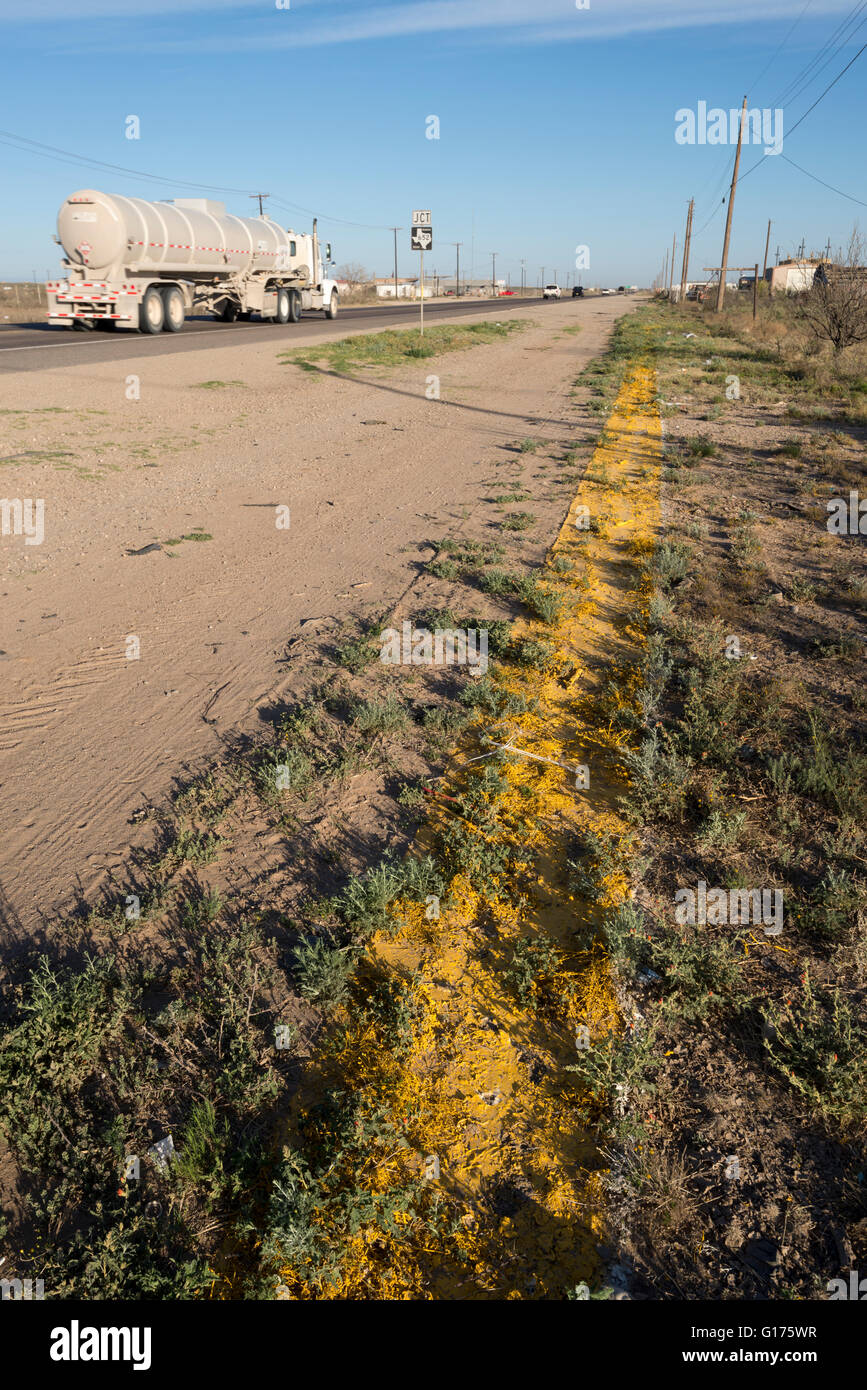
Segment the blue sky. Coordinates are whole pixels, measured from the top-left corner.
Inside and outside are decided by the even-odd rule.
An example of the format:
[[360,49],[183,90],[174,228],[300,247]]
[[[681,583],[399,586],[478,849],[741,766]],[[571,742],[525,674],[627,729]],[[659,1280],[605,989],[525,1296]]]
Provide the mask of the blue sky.
[[[842,243],[867,210],[816,183],[787,160],[867,204],[867,52],[789,138],[788,131],[867,39],[867,0],[591,0],[583,10],[572,0],[297,0],[283,10],[272,0],[75,0],[0,0],[4,56],[0,73],[0,128],[31,141],[132,170],[124,174],[45,157],[31,148],[1,144],[0,274],[9,279],[58,273],[59,259],[51,238],[60,201],[76,188],[89,187],[153,198],[198,194],[193,182],[238,190],[211,194],[239,214],[254,208],[245,191],[266,190],[298,209],[270,208],[282,223],[305,229],[316,211],[338,262],[355,261],[382,275],[392,271],[392,224],[407,227],[413,206],[433,209],[436,244],[426,268],[452,272],[455,241],[463,241],[462,268],[487,275],[496,250],[498,271],[518,283],[525,257],[529,282],[575,272],[575,246],[590,247],[584,284],[651,283],[675,230],[681,240],[688,198],[696,196],[693,270],[719,261],[732,148],[675,143],[675,113],[682,108],[738,106],[746,91],[752,107],[775,107],[791,82],[853,13],[803,91],[784,105],[784,157],[766,157],[738,188],[730,262],[737,266],[762,259],[768,218],[773,218],[771,253]],[[399,236],[401,273],[418,270],[406,229]],[[440,140],[426,139],[426,117],[439,116]],[[127,116],[140,119],[140,140],[125,138]],[[742,173],[756,164],[762,150],[745,149]]]

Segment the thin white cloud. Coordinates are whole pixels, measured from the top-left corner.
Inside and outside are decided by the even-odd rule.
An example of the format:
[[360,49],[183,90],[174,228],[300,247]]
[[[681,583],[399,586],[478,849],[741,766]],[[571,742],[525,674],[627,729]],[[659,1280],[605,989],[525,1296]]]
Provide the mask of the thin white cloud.
[[[313,47],[423,35],[484,33],[487,40],[553,42],[614,37],[697,26],[730,25],[791,19],[792,0],[619,0],[589,0],[589,8],[578,9],[574,0],[403,0],[371,6],[353,0],[290,0],[291,8],[278,9],[275,0],[136,0],[131,12],[128,0],[76,0],[73,19],[79,31],[82,20],[120,18],[127,22],[171,14],[180,22],[206,16],[213,21],[208,34],[147,42],[144,47],[183,51],[193,47],[210,51]],[[67,0],[0,0],[0,17],[18,24],[48,21],[60,25],[72,15]],[[814,0],[809,13],[811,19],[841,13],[851,8],[851,0]],[[255,10],[255,29],[245,27]],[[85,43],[93,36],[80,34]]]

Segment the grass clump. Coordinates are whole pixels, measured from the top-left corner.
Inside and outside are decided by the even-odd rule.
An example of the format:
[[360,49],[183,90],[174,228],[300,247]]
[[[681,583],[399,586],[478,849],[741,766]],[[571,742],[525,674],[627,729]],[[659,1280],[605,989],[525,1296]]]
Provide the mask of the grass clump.
[[471,325],[450,324],[430,326],[421,340],[416,329],[390,330],[379,333],[347,337],[336,342],[317,344],[314,348],[278,353],[278,360],[283,364],[344,373],[361,368],[390,368],[415,360],[428,358],[448,352],[504,341],[523,327],[523,322],[514,319],[501,323],[487,320]]

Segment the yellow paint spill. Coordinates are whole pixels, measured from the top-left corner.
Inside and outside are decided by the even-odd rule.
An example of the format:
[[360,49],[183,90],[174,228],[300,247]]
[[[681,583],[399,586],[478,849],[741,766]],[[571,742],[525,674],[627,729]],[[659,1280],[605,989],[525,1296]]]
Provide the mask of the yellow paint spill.
[[[594,932],[601,912],[624,901],[630,837],[617,812],[618,776],[611,759],[623,736],[595,714],[602,664],[616,658],[634,661],[642,644],[649,590],[636,561],[651,551],[660,526],[661,423],[656,405],[655,373],[640,365],[628,375],[570,512],[546,560],[545,584],[564,600],[561,618],[552,625],[532,620],[516,624],[516,635],[553,643],[557,656],[547,673],[512,667],[498,671],[497,686],[537,701],[532,711],[473,727],[538,757],[510,755],[500,771],[507,784],[495,807],[504,842],[524,844],[533,856],[533,879],[516,906],[457,875],[438,921],[428,921],[422,905],[395,904],[396,932],[374,937],[369,954],[408,983],[417,1012],[409,1052],[399,1058],[381,1053],[373,1034],[354,1027],[338,1061],[347,1089],[362,1089],[390,1112],[395,1128],[410,1141],[363,1175],[372,1190],[423,1179],[425,1157],[437,1156],[440,1177],[429,1184],[455,1202],[462,1219],[446,1242],[429,1241],[409,1216],[394,1236],[371,1226],[353,1236],[335,1277],[313,1293],[304,1267],[283,1270],[281,1278],[292,1297],[481,1299],[562,1297],[577,1284],[599,1281],[600,1161],[592,1137],[577,1119],[577,1082],[564,1069],[576,1060],[576,1032],[584,1024],[595,1041],[620,1025],[607,957]],[[522,1006],[501,978],[516,939],[552,937],[563,959],[536,1011]],[[587,829],[614,835],[622,851],[593,910],[570,894],[566,861]],[[439,785],[449,795],[465,784],[460,765],[482,752],[481,744],[455,754],[455,771]],[[438,800],[421,846],[452,812],[449,801]],[[590,767],[589,787],[582,790],[563,765]],[[627,678],[619,696],[627,704],[634,695]]]

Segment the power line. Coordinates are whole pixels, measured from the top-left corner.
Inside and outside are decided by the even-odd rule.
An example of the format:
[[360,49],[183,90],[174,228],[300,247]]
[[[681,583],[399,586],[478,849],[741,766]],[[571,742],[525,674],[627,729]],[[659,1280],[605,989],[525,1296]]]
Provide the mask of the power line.
[[774,98],[770,104],[774,106],[780,105],[789,98],[789,94],[794,91],[829,50],[832,49],[852,21],[863,10],[863,0],[858,0],[827,40],[823,43],[811,60],[787,83],[778,96]]
[[823,91],[802,116],[798,120],[789,132],[789,137],[824,98],[827,94],[845,74],[849,69],[867,48],[867,43],[865,43],[841,71]]
[[[781,94],[773,99],[771,106],[775,107],[781,103],[792,89],[796,87],[792,100],[809,86],[811,81],[815,79],[852,36],[867,21],[867,17],[849,34],[844,33],[867,7],[867,0],[860,0],[841,22],[812,59],[788,84]],[[789,137],[852,65],[864,50],[867,45],[864,45],[831,83],[824,90],[816,100],[799,119],[787,134]],[[697,234],[699,237],[703,232],[718,215],[727,200],[724,195],[720,203],[713,209]],[[833,49],[829,57],[807,82],[799,86],[803,79],[829,49]],[[765,154],[741,176],[742,180],[747,177],[769,156]],[[801,13],[781,46],[785,45],[812,0],[808,0],[808,4]],[[725,170],[713,196],[717,197],[721,185],[728,175]],[[836,48],[832,47],[840,35],[844,36]]]
[[769,70],[779,55],[787,45],[789,40],[803,18],[807,10],[815,0],[807,0],[801,12],[790,28],[782,42],[754,81],[746,90],[751,91],[754,89]]
[[[786,98],[787,104],[791,104],[796,101],[842,51],[855,35],[867,22],[867,17],[860,20],[832,51],[828,55],[823,63],[807,78],[796,85],[796,89]],[[863,0],[858,12],[861,15],[867,7],[867,0]]]
[[867,207],[867,201],[859,199],[831,185],[809,171],[805,169],[787,156],[783,155],[781,157],[788,163],[805,175],[826,188],[845,198],[858,204],[863,207]]
[[[0,130],[0,143],[58,161],[132,176],[141,181],[176,187],[180,186],[205,192],[251,196],[259,196],[246,189],[227,186],[219,186],[187,180],[178,180],[84,156],[23,137],[11,132]],[[380,231],[390,229],[376,224],[367,224],[318,213],[323,221]],[[275,196],[274,203],[288,211],[302,212],[311,216],[317,215],[313,210]]]
[[[828,93],[867,49],[867,43],[865,43],[834,79],[826,87],[820,95],[796,122],[788,133],[788,139],[820,103]],[[766,159],[770,157],[767,153],[761,156],[742,176],[742,180],[747,177]]]

